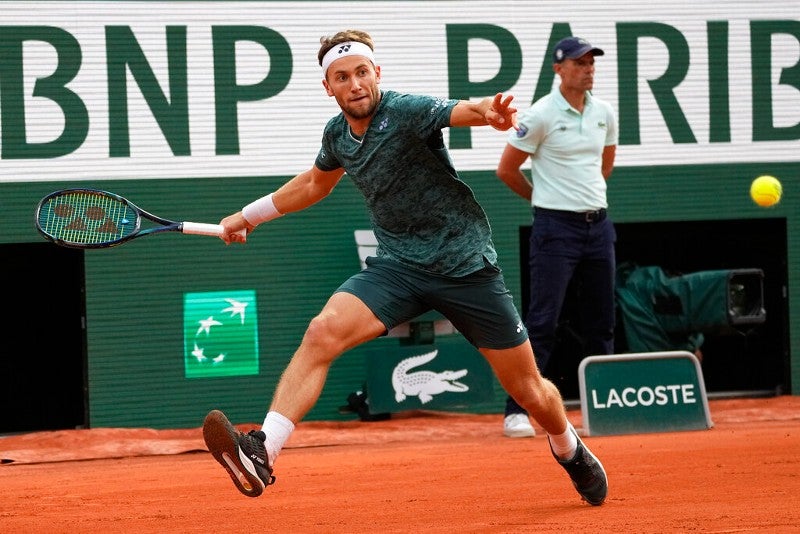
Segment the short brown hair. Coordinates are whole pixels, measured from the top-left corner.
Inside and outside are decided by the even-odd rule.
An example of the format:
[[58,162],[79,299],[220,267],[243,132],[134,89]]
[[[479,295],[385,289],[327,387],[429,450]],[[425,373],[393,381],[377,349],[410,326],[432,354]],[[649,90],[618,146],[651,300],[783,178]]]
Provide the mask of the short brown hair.
[[333,36],[324,36],[320,38],[321,45],[318,54],[318,60],[320,67],[326,53],[332,48],[337,45],[344,42],[353,41],[359,42],[367,45],[370,49],[374,50],[373,40],[367,32],[359,30],[346,30],[335,33]]

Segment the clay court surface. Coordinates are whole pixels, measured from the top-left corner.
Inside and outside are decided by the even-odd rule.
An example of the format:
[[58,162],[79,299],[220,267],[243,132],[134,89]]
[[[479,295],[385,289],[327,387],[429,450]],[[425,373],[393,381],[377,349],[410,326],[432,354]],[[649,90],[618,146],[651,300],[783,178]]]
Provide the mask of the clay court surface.
[[[584,438],[608,471],[610,490],[605,504],[595,508],[579,500],[563,470],[554,461],[541,431],[534,439],[508,439],[501,435],[501,416],[422,412],[404,413],[382,422],[302,422],[277,460],[277,482],[258,499],[238,494],[227,475],[206,450],[200,430],[100,429],[42,432],[0,437],[0,533],[214,533],[218,532],[357,533],[567,532],[571,533],[628,532],[800,532],[800,395],[770,398],[710,400],[713,428],[708,430]],[[568,411],[576,428],[581,426],[580,410]],[[256,429],[256,424],[242,424],[240,430]]]

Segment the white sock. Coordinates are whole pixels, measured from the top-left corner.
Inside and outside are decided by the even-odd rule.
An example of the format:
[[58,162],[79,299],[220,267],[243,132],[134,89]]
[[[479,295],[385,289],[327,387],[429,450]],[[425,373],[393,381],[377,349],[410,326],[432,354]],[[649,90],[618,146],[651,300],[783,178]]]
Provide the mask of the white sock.
[[266,416],[262,426],[262,430],[266,436],[265,446],[267,453],[270,467],[273,465],[280,451],[295,427],[292,421],[279,413],[274,411],[269,411]]
[[556,435],[548,435],[550,443],[553,453],[562,460],[568,460],[573,458],[577,450],[577,438],[572,429],[572,425],[568,423],[567,429],[564,433]]

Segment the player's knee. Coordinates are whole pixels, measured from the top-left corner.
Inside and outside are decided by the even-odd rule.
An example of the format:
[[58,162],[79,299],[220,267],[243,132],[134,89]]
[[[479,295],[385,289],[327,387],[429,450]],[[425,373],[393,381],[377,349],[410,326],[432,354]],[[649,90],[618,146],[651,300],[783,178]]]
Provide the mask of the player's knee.
[[304,336],[304,343],[319,346],[333,347],[337,345],[338,338],[335,321],[330,316],[321,314],[313,318],[310,322]]
[[309,324],[304,335],[303,344],[308,348],[312,348],[315,353],[336,357],[344,351],[360,342],[353,328],[335,314],[323,312],[312,319]]

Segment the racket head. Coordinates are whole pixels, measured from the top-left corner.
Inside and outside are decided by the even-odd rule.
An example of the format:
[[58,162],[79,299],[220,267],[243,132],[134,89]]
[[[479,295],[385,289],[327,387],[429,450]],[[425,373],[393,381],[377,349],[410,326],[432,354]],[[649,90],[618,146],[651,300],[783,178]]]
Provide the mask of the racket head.
[[141,217],[138,208],[121,196],[103,190],[75,188],[56,191],[47,195],[38,203],[35,214],[36,229],[48,240],[64,247],[86,249],[111,247],[122,243],[136,236],[140,229]]

